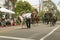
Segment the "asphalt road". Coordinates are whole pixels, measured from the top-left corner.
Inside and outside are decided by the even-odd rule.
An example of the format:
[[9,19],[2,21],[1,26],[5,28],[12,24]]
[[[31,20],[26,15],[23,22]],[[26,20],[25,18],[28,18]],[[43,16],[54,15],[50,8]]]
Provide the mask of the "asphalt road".
[[[58,24],[55,25],[57,26],[52,26],[40,23],[38,24],[33,24],[30,29],[24,29],[26,28],[22,29],[18,28],[17,29],[5,32],[0,32],[0,40],[41,40],[41,39],[41,38],[42,38],[49,33],[58,26],[60,25]],[[42,39],[42,40],[60,40],[60,34],[59,36],[60,32],[60,28],[57,29],[57,30],[50,35],[44,39]]]
[[59,28],[49,36],[46,38],[44,39],[47,40],[60,40],[60,28]]

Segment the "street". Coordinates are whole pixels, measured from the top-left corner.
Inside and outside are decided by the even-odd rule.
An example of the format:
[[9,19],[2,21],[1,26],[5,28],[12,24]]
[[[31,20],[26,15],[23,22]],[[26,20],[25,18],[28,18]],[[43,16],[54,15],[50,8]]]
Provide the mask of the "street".
[[0,40],[60,40],[60,0],[0,0]]
[[[38,24],[33,24],[30,29],[22,28],[24,29],[19,28],[9,31],[0,32],[0,40],[60,40],[60,34],[59,36],[60,32],[60,28],[59,26],[58,28],[59,24],[58,23],[54,26],[47,25],[47,24],[40,23]],[[57,26],[58,27],[57,29],[49,35],[47,37],[46,35],[56,28]],[[43,37],[46,36],[45,38]]]

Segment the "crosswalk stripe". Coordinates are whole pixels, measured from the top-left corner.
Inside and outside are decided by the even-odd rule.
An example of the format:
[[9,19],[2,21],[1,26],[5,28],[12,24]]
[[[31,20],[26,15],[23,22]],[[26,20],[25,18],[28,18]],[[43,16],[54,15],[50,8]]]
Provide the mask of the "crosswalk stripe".
[[11,39],[22,40],[34,40],[34,39],[22,38],[13,37],[5,36],[0,36],[0,38],[4,38]]
[[55,28],[50,32],[46,35],[39,40],[43,40],[49,36],[53,33],[59,28],[60,28],[60,25]]

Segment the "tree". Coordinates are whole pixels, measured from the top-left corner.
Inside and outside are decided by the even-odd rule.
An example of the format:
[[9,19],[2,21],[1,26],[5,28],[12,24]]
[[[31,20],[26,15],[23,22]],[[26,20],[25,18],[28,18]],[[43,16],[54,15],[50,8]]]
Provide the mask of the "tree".
[[20,1],[16,3],[15,12],[18,16],[20,13],[20,12],[25,11],[26,13],[27,10],[31,11],[35,9],[35,8],[31,6],[29,2],[26,1],[22,2],[24,1]]
[[16,3],[15,11],[16,13],[20,13],[23,9],[23,2],[22,1],[18,1],[20,2]]
[[4,17],[3,16],[2,12],[0,12],[0,18]]
[[47,6],[49,12],[50,11],[53,9],[53,10],[57,10],[57,8],[55,4],[50,0],[46,1],[43,1],[43,10],[45,6],[46,8]]

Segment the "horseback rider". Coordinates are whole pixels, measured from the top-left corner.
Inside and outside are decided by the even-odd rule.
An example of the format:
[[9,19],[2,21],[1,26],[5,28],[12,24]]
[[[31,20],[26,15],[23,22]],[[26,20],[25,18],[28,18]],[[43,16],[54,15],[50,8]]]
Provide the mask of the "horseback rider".
[[45,21],[48,25],[49,23],[49,15],[47,11],[44,15],[44,23]]

